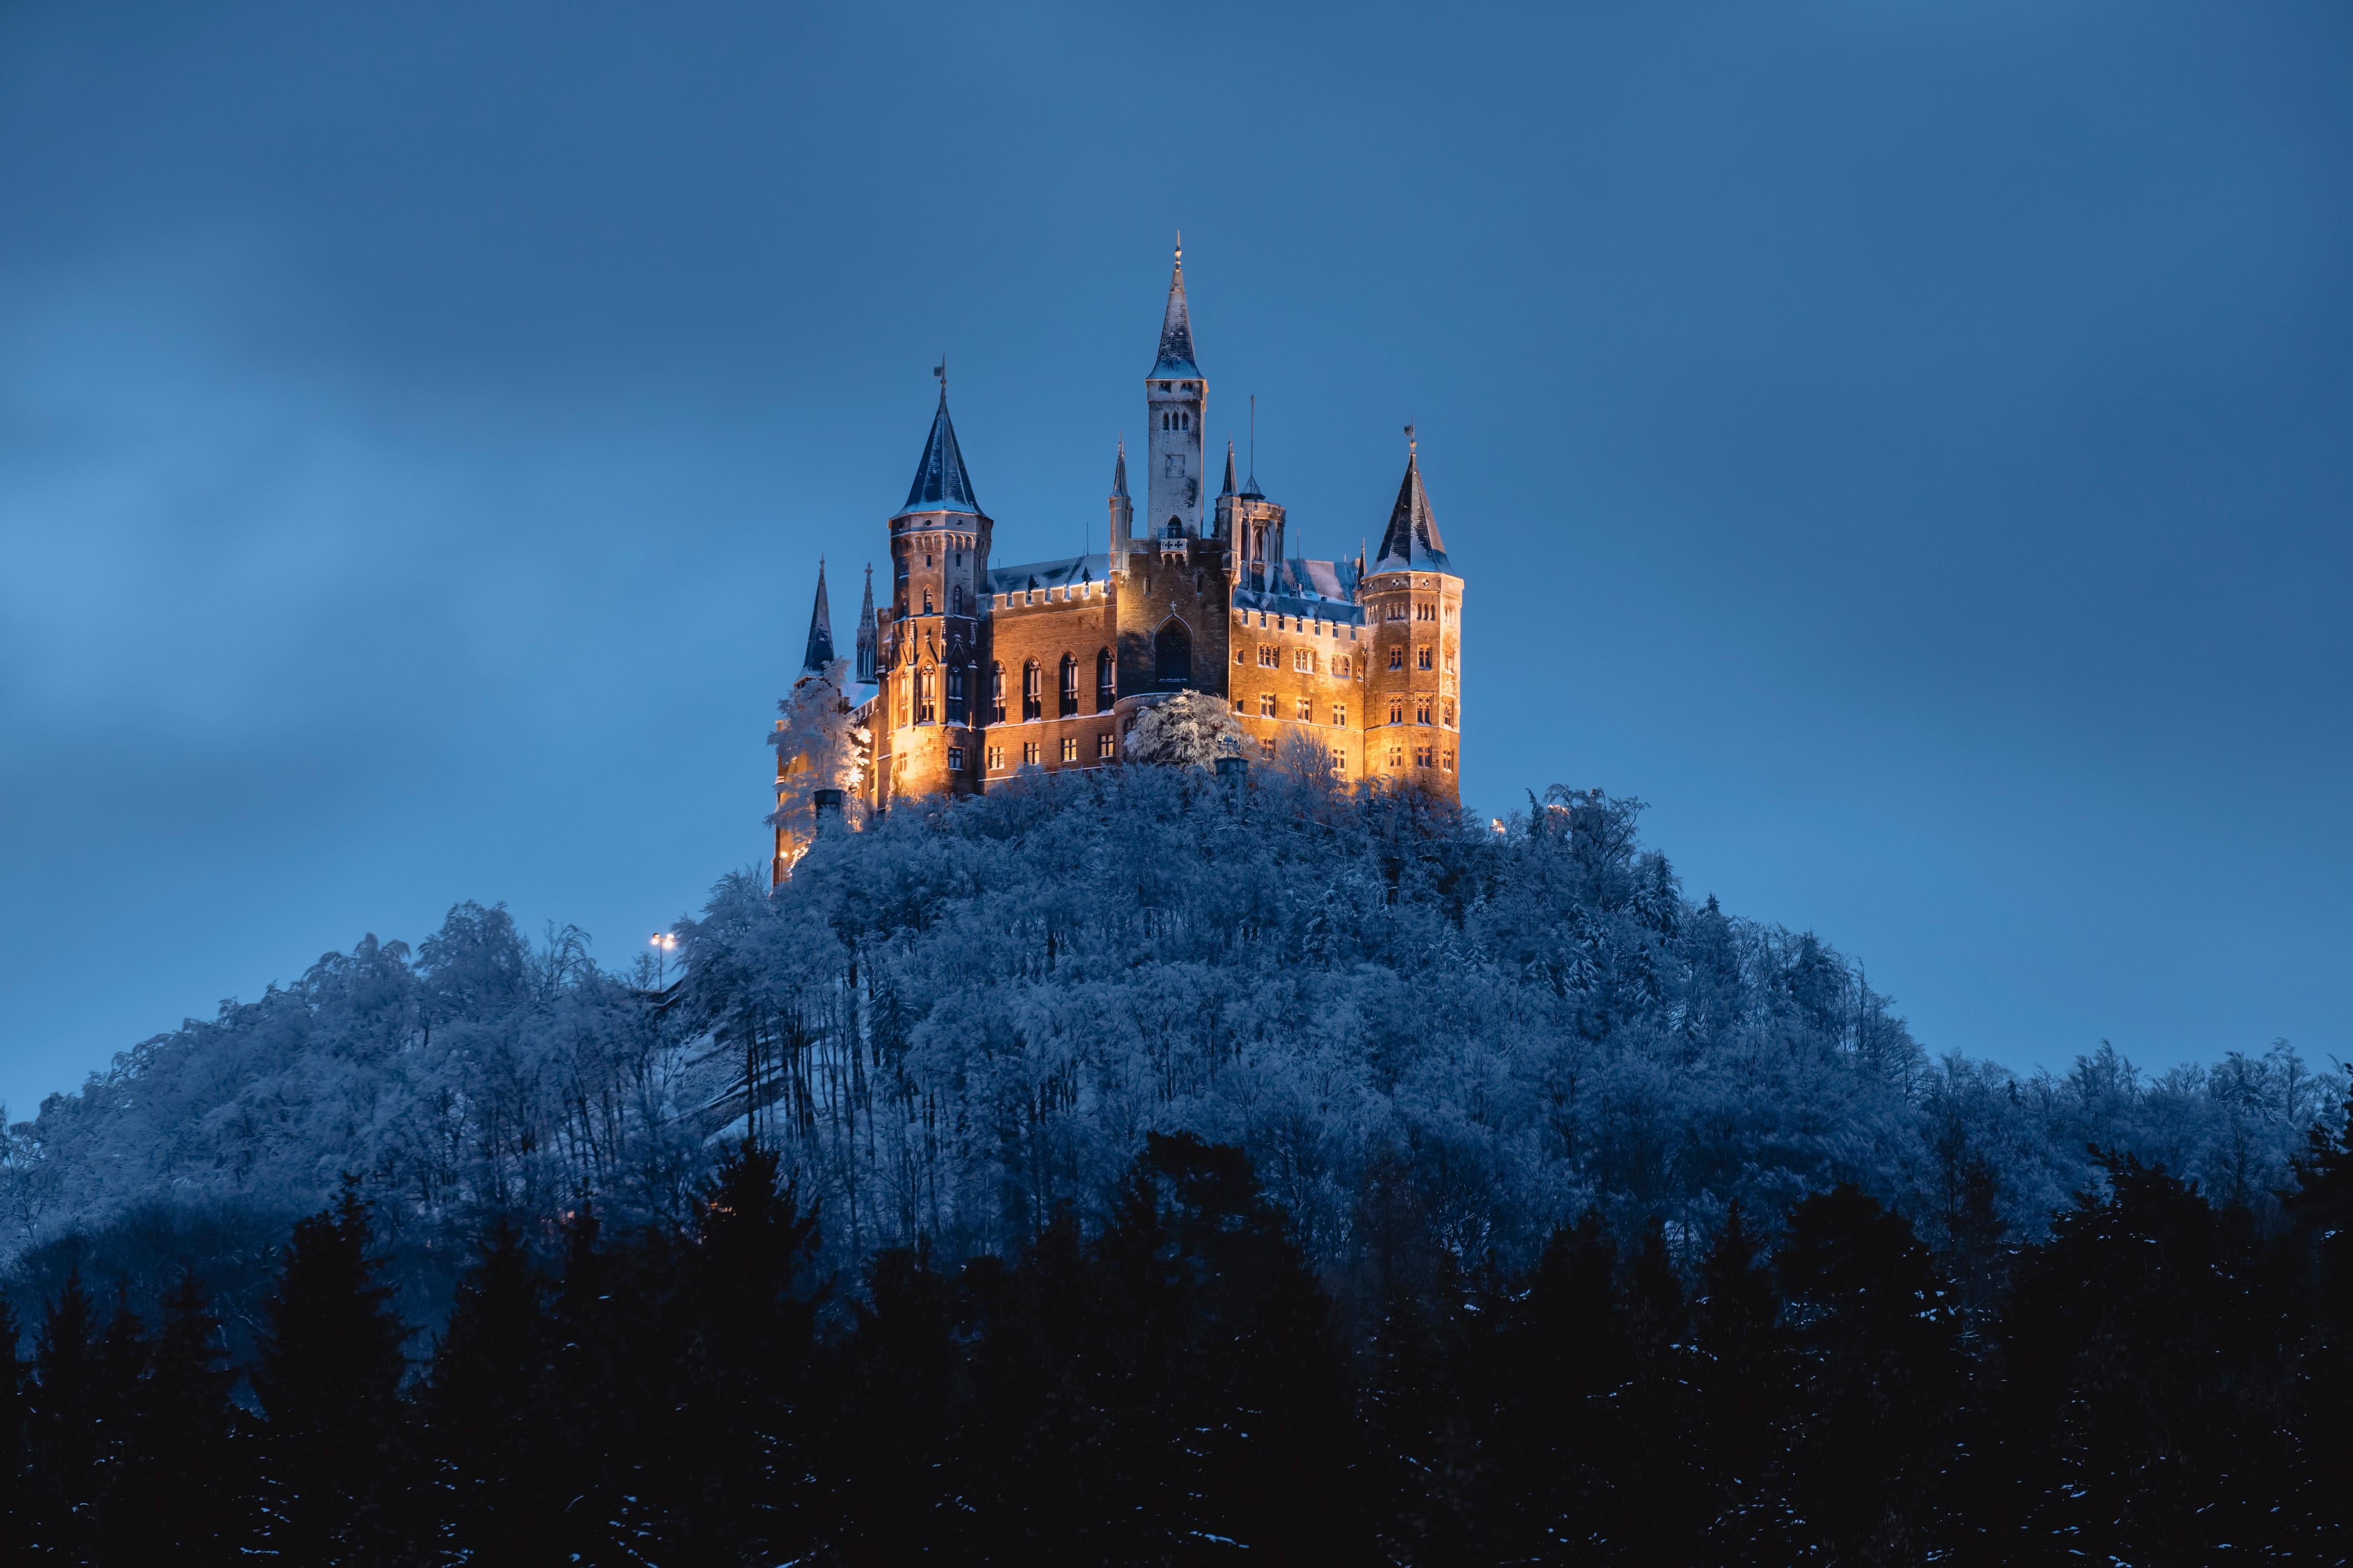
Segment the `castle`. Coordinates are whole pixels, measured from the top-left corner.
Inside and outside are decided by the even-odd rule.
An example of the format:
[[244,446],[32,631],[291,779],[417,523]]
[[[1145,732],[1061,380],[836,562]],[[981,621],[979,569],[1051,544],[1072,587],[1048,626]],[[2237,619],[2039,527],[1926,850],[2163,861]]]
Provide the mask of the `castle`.
[[[1050,771],[1118,766],[1125,731],[1142,708],[1185,689],[1227,699],[1242,728],[1271,752],[1311,744],[1328,752],[1333,773],[1344,783],[1412,786],[1456,803],[1461,710],[1460,649],[1462,580],[1451,568],[1429,504],[1410,430],[1404,476],[1375,558],[1339,562],[1294,558],[1284,552],[1285,509],[1262,494],[1254,474],[1238,485],[1229,441],[1219,491],[1208,497],[1204,447],[1208,385],[1197,360],[1178,247],[1155,361],[1146,377],[1143,526],[1139,531],[1123,439],[1114,463],[1105,552],[1010,565],[991,563],[994,521],[980,507],[951,422],[943,366],[939,404],[905,504],[888,520],[891,598],[876,606],[871,569],[855,633],[855,680],[874,690],[849,716],[868,734],[860,795],[870,809],[914,795],[978,793],[1028,767]],[[836,658],[821,563],[803,672],[820,677]],[[807,828],[785,820],[783,786],[797,763],[780,755],[775,875],[782,878]]]

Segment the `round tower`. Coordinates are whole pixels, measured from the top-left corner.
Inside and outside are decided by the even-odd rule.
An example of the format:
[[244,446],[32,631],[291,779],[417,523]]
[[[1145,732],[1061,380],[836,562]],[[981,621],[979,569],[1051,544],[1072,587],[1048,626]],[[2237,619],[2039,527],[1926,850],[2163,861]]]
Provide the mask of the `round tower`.
[[1459,802],[1462,579],[1452,571],[1430,510],[1418,465],[1418,446],[1409,426],[1409,463],[1377,557],[1366,570],[1358,585],[1370,646],[1366,690],[1365,771],[1366,777],[1418,786],[1450,802]]
[[979,631],[993,523],[977,507],[950,419],[942,368],[940,402],[906,505],[888,522],[892,583],[890,608],[877,616],[874,800],[881,806],[902,795],[971,791],[982,763],[976,740]]

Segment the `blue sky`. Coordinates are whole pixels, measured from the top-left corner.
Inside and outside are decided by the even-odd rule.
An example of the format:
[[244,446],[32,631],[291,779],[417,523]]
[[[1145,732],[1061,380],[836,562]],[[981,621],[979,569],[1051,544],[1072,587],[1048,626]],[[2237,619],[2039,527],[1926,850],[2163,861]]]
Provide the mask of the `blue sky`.
[[1689,889],[1859,953],[1927,1043],[2031,1068],[2109,1039],[2151,1067],[2291,1039],[2313,1057],[2353,1056],[2345,1008],[2353,426],[2353,15],[2340,6],[2000,4],[1439,7],[663,5],[86,5],[25,0],[0,10],[0,1093],[18,1117],[141,1037],[288,978],[366,931],[416,940],[466,897],[586,927],[613,963],[763,849],[763,729],[797,661],[818,552],[844,605],[908,479],[946,353],[961,441],[1005,560],[1068,552],[1099,537],[1113,439],[1138,428],[1173,230],[1181,226],[1213,440],[1260,405],[1259,477],[1318,556],[1378,533],[1414,422],[1435,510],[1467,586],[1465,796],[1494,812],[1556,781],[1640,795]]

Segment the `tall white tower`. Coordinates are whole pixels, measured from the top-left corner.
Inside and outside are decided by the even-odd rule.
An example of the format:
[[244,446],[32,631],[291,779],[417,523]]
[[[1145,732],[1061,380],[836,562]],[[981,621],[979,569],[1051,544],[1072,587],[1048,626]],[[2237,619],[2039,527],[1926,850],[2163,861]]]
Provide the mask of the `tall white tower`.
[[1176,251],[1156,361],[1146,381],[1148,474],[1142,531],[1147,538],[1199,537],[1204,498],[1203,435],[1206,409],[1206,382],[1196,365],[1182,271],[1181,238]]

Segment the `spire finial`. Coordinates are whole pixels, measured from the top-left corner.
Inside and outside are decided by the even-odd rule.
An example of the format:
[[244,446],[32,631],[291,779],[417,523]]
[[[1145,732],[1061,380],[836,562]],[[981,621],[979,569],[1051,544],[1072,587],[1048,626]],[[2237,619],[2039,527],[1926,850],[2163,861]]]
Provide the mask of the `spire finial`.
[[1409,441],[1409,462],[1415,458],[1418,452],[1418,443],[1414,424],[1406,424],[1403,428]]
[[1181,268],[1182,251],[1181,227],[1176,231],[1175,260],[1176,265]]
[[939,363],[934,369],[933,374],[939,380],[941,395],[944,400],[947,367],[947,357],[944,352]]

